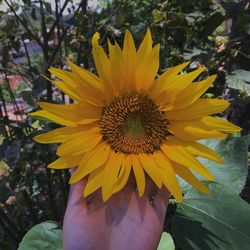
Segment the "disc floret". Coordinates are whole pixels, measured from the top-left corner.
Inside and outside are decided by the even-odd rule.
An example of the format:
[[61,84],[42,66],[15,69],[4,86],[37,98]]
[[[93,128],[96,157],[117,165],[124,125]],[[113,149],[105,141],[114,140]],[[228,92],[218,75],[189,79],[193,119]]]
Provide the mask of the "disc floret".
[[127,154],[152,153],[156,150],[159,149],[161,144],[165,139],[167,135],[167,126],[168,122],[165,116],[165,113],[160,111],[158,106],[149,98],[145,95],[140,93],[131,93],[129,94],[121,95],[114,98],[102,109],[102,115],[100,121],[100,125],[103,137],[103,138],[111,147],[116,152]]

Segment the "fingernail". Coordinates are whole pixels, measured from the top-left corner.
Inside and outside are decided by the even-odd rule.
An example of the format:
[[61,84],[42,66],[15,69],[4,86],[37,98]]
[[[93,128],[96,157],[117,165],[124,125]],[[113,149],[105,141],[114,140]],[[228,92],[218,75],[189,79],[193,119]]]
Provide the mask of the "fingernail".
[[75,168],[70,168],[69,171],[70,175],[71,175],[75,172]]

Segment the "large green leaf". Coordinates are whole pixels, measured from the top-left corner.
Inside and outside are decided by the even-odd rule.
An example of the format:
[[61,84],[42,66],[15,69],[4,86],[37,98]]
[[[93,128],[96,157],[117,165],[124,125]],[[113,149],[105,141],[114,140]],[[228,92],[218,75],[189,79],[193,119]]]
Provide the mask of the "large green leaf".
[[247,174],[247,158],[248,146],[250,142],[250,136],[246,136],[244,137],[234,137],[223,141],[215,140],[204,140],[203,144],[213,149],[221,156],[224,161],[224,164],[217,164],[211,161],[202,159],[201,161],[203,165],[207,168],[213,173],[215,177],[215,181],[224,185],[227,185],[227,188],[232,192],[238,194],[240,193],[245,183]]
[[[215,177],[215,182],[221,183],[228,186],[231,191],[238,194],[241,192],[242,188],[245,183],[247,172],[247,154],[248,146],[250,142],[250,136],[240,137],[232,137],[228,139],[223,141],[219,140],[202,140],[201,143],[216,151],[221,157],[225,162],[222,164],[218,164],[212,161],[202,158],[199,159],[202,164],[208,169],[212,172]],[[184,194],[190,190],[191,186],[186,182],[179,178],[178,177],[183,192]]]
[[19,246],[18,250],[45,250],[43,249],[50,250],[61,250],[62,248],[62,241],[61,243],[62,235],[62,231],[57,223],[52,221],[47,221],[42,223],[35,226],[29,230],[23,238]]
[[172,238],[170,234],[165,232],[162,233],[164,234],[162,234],[160,242],[158,246],[157,250],[174,250],[175,248],[175,246]]
[[217,151],[221,155],[224,160],[224,164],[216,164],[209,161],[203,161],[203,164],[213,172],[217,182],[208,184],[211,191],[211,195],[204,195],[195,189],[189,186],[185,194],[183,204],[178,204],[177,211],[172,221],[173,231],[173,235],[177,244],[183,249],[187,250],[200,249],[204,250],[211,249],[223,249],[248,250],[250,245],[250,232],[249,228],[250,222],[250,206],[238,196],[246,180],[247,168],[247,151],[250,140],[250,136],[239,138],[233,138],[223,141],[205,141],[204,143]]
[[238,196],[230,191],[227,187],[216,183],[214,183],[209,185],[209,186],[212,191],[211,195],[206,196],[202,194],[195,189],[191,189],[186,195],[182,204],[178,206],[177,213],[174,217],[172,227],[173,225],[173,236],[182,249],[188,250],[203,249],[201,250],[214,249],[222,249],[229,250],[233,249],[238,250],[248,250],[250,245],[250,232],[249,228],[250,222],[250,206]]

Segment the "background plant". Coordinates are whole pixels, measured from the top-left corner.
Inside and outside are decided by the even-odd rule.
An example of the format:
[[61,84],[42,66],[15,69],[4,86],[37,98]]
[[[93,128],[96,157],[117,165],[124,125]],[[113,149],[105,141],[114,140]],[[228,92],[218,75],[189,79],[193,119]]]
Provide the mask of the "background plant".
[[[106,47],[106,39],[116,40],[121,44],[126,27],[131,30],[137,44],[141,41],[147,27],[151,29],[155,42],[161,44],[161,66],[162,70],[187,60],[192,60],[191,69],[204,64],[208,69],[202,77],[216,73],[218,77],[214,85],[205,95],[225,98],[231,101],[231,107],[224,116],[243,128],[241,135],[223,142],[211,141],[204,142],[217,150],[225,159],[224,165],[216,166],[209,162],[205,163],[216,176],[217,183],[209,183],[214,194],[206,198],[183,182],[184,203],[180,205],[172,201],[169,207],[164,230],[171,234],[163,238],[167,241],[173,237],[176,249],[246,249],[250,244],[250,235],[247,226],[250,222],[249,206],[239,195],[250,202],[250,177],[243,188],[247,177],[247,154],[250,141],[248,134],[250,127],[250,62],[250,8],[248,0],[226,0],[222,1],[202,0],[183,1],[171,0],[166,1],[154,0],[99,0],[96,7],[89,7],[92,1],[83,0],[76,3],[70,0],[54,0],[53,8],[50,1],[38,0],[2,1],[8,9],[0,12],[0,71],[3,82],[0,86],[0,132],[1,136],[0,157],[0,249],[16,249],[26,232],[35,225],[47,220],[55,221],[34,229],[22,242],[20,249],[29,249],[33,247],[25,245],[28,239],[41,239],[39,233],[53,230],[52,239],[60,239],[60,231],[68,193],[68,172],[48,170],[46,164],[55,159],[55,147],[35,143],[31,138],[42,130],[49,130],[57,126],[42,120],[32,120],[26,115],[29,111],[37,109],[36,101],[45,100],[61,103],[72,102],[49,83],[41,74],[50,77],[48,70],[50,66],[65,68],[64,57],[71,57],[74,62],[94,72],[93,59],[91,53],[91,37],[96,30],[101,33],[101,43]],[[17,89],[12,88],[10,76],[15,75],[22,77],[22,82]],[[35,47],[36,51],[29,50],[30,43]],[[24,100],[24,109],[20,105],[19,100]],[[59,249],[53,246],[49,245],[48,249]]]

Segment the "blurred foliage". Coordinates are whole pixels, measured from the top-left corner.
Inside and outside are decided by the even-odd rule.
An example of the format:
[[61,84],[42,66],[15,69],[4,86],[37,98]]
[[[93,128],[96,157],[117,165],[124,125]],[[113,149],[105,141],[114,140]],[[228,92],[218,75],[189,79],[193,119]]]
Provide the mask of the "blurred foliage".
[[31,249],[42,250],[45,248],[51,250],[61,250],[62,248],[62,230],[60,229],[58,224],[52,221],[47,221],[33,227],[23,238],[22,241],[19,246],[18,250],[26,250]]
[[[50,66],[66,68],[64,57],[71,57],[75,63],[95,72],[91,50],[91,37],[98,30],[101,34],[101,43],[107,48],[107,38],[122,45],[125,29],[130,29],[138,46],[147,28],[151,29],[155,43],[161,43],[161,71],[187,60],[192,61],[190,70],[205,64],[207,70],[200,78],[213,74],[218,74],[214,84],[205,95],[226,98],[231,102],[231,106],[225,115],[230,120],[243,128],[241,135],[248,135],[250,128],[250,87],[250,8],[248,0],[192,0],[185,1],[169,0],[165,1],[155,0],[102,0],[94,7],[88,7],[88,0],[82,0],[78,5],[69,0],[55,0],[55,10],[48,1],[23,0],[15,2],[4,0],[10,7],[5,11],[0,11],[0,70],[4,84],[0,84],[0,122],[1,143],[0,148],[0,249],[16,249],[22,238],[31,227],[46,220],[53,220],[61,225],[68,195],[68,172],[50,170],[46,168],[47,164],[55,159],[55,145],[39,145],[30,139],[41,130],[49,131],[57,126],[45,121],[32,120],[26,115],[29,111],[37,109],[36,101],[45,100],[61,103],[70,102],[69,98],[52,86],[42,75],[50,77],[48,70]],[[171,204],[168,210],[165,228],[173,237],[177,248],[188,249],[189,235],[196,246],[200,244],[198,239],[211,238],[215,232],[214,225],[190,211],[185,216],[179,205]],[[242,151],[228,151],[233,156],[242,153],[242,163],[239,158],[233,165],[225,165],[226,169],[240,173],[242,180],[246,177],[246,158],[248,141]],[[25,81],[14,91],[9,78],[12,74],[21,76]],[[243,187],[241,182],[232,198],[240,212],[247,205],[235,199]],[[210,184],[219,189],[219,199],[225,195],[232,202],[227,190],[216,184]],[[212,239],[217,244],[226,244],[227,239],[218,239]],[[227,142],[220,144],[220,150],[227,150]],[[17,98],[23,100],[24,109],[17,102]],[[209,244],[198,249],[211,249]],[[246,194],[244,198],[250,202],[250,195]],[[9,114],[11,107],[15,116]],[[225,216],[231,216],[225,213],[230,209],[224,209]],[[190,189],[189,195],[196,192]],[[182,228],[176,233],[179,224]],[[215,174],[219,178],[221,171]],[[182,206],[191,206],[188,202]],[[214,210],[217,206],[211,205]]]

